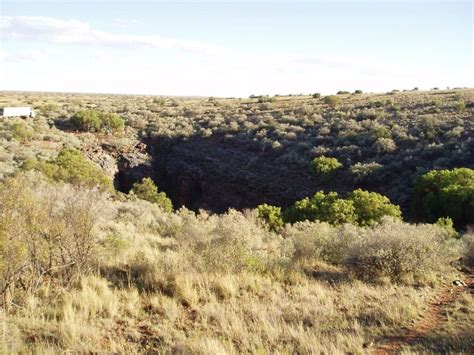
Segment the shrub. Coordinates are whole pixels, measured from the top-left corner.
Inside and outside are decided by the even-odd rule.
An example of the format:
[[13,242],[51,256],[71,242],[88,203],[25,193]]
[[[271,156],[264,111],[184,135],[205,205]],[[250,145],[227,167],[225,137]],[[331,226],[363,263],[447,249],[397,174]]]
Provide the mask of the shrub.
[[445,229],[450,236],[454,238],[458,238],[459,237],[459,233],[455,230],[453,221],[451,218],[447,217],[448,218],[441,217],[436,221],[435,225]]
[[157,187],[151,178],[147,177],[148,178],[143,178],[141,182],[135,183],[132,188],[133,193],[139,198],[157,204],[161,207],[167,212],[172,212],[173,209],[171,200],[168,198],[164,192],[159,192]]
[[362,90],[358,89],[359,90],[355,90],[354,93],[355,94],[361,94],[364,92]]
[[10,127],[10,129],[12,133],[13,138],[21,142],[27,141],[33,137],[34,133],[24,122],[14,122]]
[[83,188],[59,185],[53,186],[47,183],[37,174],[21,174],[0,183],[0,293],[4,296],[3,301],[7,303],[19,295],[18,285],[28,291],[35,291],[44,281],[53,279],[65,285],[83,273],[89,270],[96,255],[96,234],[93,230],[97,224],[99,216],[103,216],[102,209],[103,195],[96,190],[84,190]]
[[99,113],[91,110],[84,110],[76,113],[70,118],[70,123],[77,129],[83,131],[91,131],[96,132],[100,131],[101,125],[101,121],[99,115]]
[[336,192],[330,192],[327,194],[319,190],[313,197],[303,199],[298,201],[291,207],[284,212],[284,220],[290,222],[303,221],[305,220],[327,222],[331,224],[354,223],[357,219],[355,212],[354,206],[352,201],[341,199]]
[[474,234],[471,230],[471,232],[466,234],[462,237],[462,241],[464,245],[464,254],[463,258],[464,260],[464,264],[469,267],[474,267]]
[[58,181],[68,182],[69,183],[79,185],[84,185],[90,187],[98,186],[104,189],[113,190],[113,185],[111,179],[103,173],[101,169],[91,162],[84,158],[84,157],[79,151],[71,149],[66,149],[61,151],[56,158],[49,161],[29,160],[25,161],[22,166],[22,170],[36,170],[41,172],[49,178]]
[[455,105],[455,108],[456,112],[461,113],[465,111],[466,107],[466,106],[465,102],[461,100],[462,101],[458,101]]
[[373,225],[381,221],[382,217],[389,216],[400,219],[401,217],[401,211],[399,206],[391,204],[388,198],[378,193],[365,191],[361,189],[358,189],[350,193],[349,198],[353,203],[357,217],[357,221],[359,225],[364,226]]
[[340,97],[334,95],[330,95],[325,97],[323,102],[333,108],[339,105],[342,101],[340,98]]
[[312,172],[317,176],[327,177],[343,166],[337,159],[332,157],[321,156],[313,159],[311,164]]
[[98,112],[91,110],[84,110],[76,113],[70,118],[70,123],[77,129],[82,131],[93,132],[104,132],[108,133],[121,131],[124,127],[124,120],[114,113],[104,113]]
[[419,177],[416,182],[414,203],[415,211],[419,216],[429,222],[433,222],[442,217],[450,217],[456,226],[463,226],[474,223],[474,170],[467,168],[458,168],[450,170],[433,170]]
[[386,219],[383,223],[371,229],[366,229],[361,238],[348,249],[344,264],[356,276],[366,280],[375,280],[379,278],[387,277],[394,281],[408,282],[413,278],[420,282],[426,281],[430,276],[430,272],[440,272],[449,269],[451,263],[459,258],[460,250],[455,239],[451,239],[444,228],[433,225],[410,225]]
[[314,93],[312,96],[313,98],[318,99],[322,96],[321,95],[320,93]]
[[343,91],[339,91],[338,90],[337,95],[346,95],[351,93],[349,91],[345,91],[341,90]]
[[280,229],[284,224],[282,216],[281,207],[272,206],[267,204],[262,204],[257,207],[257,213],[258,217],[264,220],[271,230],[276,231]]

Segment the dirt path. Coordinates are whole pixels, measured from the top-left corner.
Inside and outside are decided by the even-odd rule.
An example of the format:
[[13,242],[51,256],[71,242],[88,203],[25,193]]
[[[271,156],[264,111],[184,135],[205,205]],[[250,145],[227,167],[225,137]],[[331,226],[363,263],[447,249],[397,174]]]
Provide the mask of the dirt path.
[[[440,323],[446,321],[446,308],[452,304],[466,288],[465,286],[456,286],[452,285],[448,286],[430,302],[428,309],[423,319],[414,324],[412,328],[404,330],[399,334],[395,336],[389,336],[381,340],[380,344],[376,346],[372,352],[373,355],[394,354],[404,345],[412,345],[418,342],[432,331],[438,327]],[[467,284],[467,288],[472,289],[474,288],[474,275],[470,275],[463,280]]]

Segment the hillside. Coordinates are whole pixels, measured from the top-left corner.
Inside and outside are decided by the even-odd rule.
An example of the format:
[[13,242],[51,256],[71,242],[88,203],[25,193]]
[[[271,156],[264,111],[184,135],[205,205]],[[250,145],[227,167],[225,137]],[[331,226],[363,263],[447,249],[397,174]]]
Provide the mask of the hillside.
[[[267,354],[427,352],[474,352],[472,329],[474,237],[470,224],[474,186],[474,88],[370,94],[343,94],[330,97],[294,96],[219,99],[51,93],[1,92],[0,105],[33,105],[38,115],[34,119],[0,118],[0,326],[0,352],[49,354],[62,352],[87,353]],[[460,226],[454,215],[428,221],[423,209],[413,205],[415,180],[427,171],[445,169],[445,175],[433,175],[436,184],[449,180],[444,206],[467,217]],[[314,218],[280,219],[278,206],[308,208]],[[334,171],[327,175],[315,174],[312,159],[322,156],[336,158]],[[427,207],[436,206],[431,195]],[[253,209],[264,202],[274,205]]]
[[[152,175],[158,186],[171,197],[176,207],[201,208],[222,213],[230,207],[241,209],[254,207],[264,202],[287,207],[295,201],[321,190],[345,193],[359,187],[382,193],[401,206],[406,217],[413,218],[416,214],[412,209],[412,190],[414,178],[430,170],[457,167],[474,167],[474,118],[474,89],[419,92],[393,92],[385,94],[351,94],[337,95],[335,103],[327,104],[324,97],[317,98],[302,96],[245,99],[177,98],[64,94],[4,93],[0,99],[5,104],[20,102],[33,104],[41,114],[34,124],[41,125],[45,135],[53,132],[54,138],[32,139],[31,146],[52,146],[56,143],[78,147],[100,163],[112,174],[122,171],[117,177],[117,188],[126,192],[131,186],[132,181],[145,175]],[[67,121],[73,113],[86,108],[115,113],[126,119],[126,133],[119,137],[68,134]],[[336,157],[344,166],[331,181],[322,182],[312,175],[309,166],[312,159],[321,155]],[[115,159],[124,153],[128,157],[118,167],[112,166]],[[11,147],[9,159],[14,162],[21,160]],[[106,154],[98,156],[104,149]],[[132,176],[128,177],[132,166]]]

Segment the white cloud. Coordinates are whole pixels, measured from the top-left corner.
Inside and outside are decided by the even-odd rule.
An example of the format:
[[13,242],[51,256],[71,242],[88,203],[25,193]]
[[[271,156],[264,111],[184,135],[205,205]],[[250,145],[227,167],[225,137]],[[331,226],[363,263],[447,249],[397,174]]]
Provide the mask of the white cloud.
[[0,30],[4,38],[9,39],[26,39],[38,41],[44,41],[55,44],[96,45],[120,47],[141,47],[164,48],[171,48],[203,54],[213,54],[220,50],[217,46],[199,41],[170,38],[154,35],[117,34],[99,30],[92,28],[88,23],[76,20],[66,20],[40,16],[2,16],[0,19]]

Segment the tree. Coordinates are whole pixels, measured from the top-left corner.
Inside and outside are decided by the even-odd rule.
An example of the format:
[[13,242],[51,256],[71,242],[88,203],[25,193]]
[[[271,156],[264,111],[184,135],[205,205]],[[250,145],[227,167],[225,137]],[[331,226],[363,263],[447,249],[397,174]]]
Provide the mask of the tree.
[[319,190],[313,197],[303,199],[298,201],[291,207],[284,212],[284,217],[285,221],[293,223],[294,222],[307,220],[312,221],[323,221],[333,224],[354,223],[357,218],[354,207],[353,202],[339,198],[337,192],[330,192],[327,194]]
[[123,130],[124,126],[124,120],[114,113],[106,113],[98,112],[91,110],[85,110],[75,113],[70,119],[70,123],[77,129],[82,131],[91,132],[104,132],[108,133],[117,132]]
[[467,168],[456,168],[451,170],[433,170],[419,177],[415,184],[415,189],[414,208],[418,216],[429,222],[434,222],[441,217],[449,217],[453,220],[455,225],[459,227],[474,223],[474,170]]
[[357,189],[349,194],[349,200],[353,203],[357,217],[358,225],[367,226],[373,225],[379,222],[383,216],[391,216],[397,218],[401,218],[401,211],[399,206],[391,204],[389,198],[374,192],[365,191],[361,189]]
[[266,204],[262,204],[257,207],[257,214],[259,218],[263,219],[271,230],[276,231],[282,227],[284,223],[282,216],[281,207],[274,206]]
[[137,182],[133,185],[132,190],[135,195],[139,198],[157,204],[161,207],[167,212],[172,212],[173,209],[171,200],[168,198],[164,192],[159,192],[157,187],[151,178],[147,177],[141,180],[141,182]]

